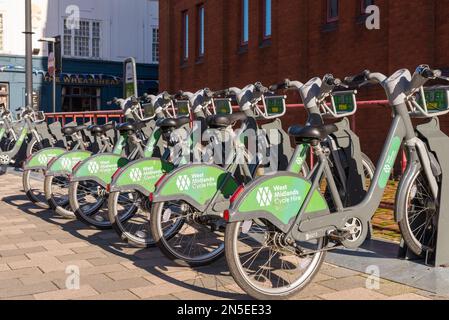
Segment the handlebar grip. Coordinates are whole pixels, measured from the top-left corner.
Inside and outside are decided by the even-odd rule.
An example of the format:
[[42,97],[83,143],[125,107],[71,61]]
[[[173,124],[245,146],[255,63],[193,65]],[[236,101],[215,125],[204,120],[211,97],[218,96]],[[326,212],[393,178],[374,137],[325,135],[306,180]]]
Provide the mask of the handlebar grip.
[[204,91],[204,95],[208,98],[210,99],[213,98],[214,94],[213,93],[209,88],[205,88]]
[[269,89],[271,91],[276,91],[282,89],[287,89],[289,86],[289,79],[285,79],[283,82],[276,84],[270,86]]
[[135,105],[137,105],[139,103],[139,99],[135,97],[131,97],[131,99],[130,99],[132,104]]
[[338,86],[342,83],[340,79],[336,78],[334,78],[334,76],[330,74],[329,74],[324,77],[324,83],[329,86]]
[[364,70],[364,71],[356,75],[346,77],[343,82],[349,85],[353,84],[362,83],[368,80],[368,76],[370,72],[369,70]]
[[261,93],[266,93],[270,90],[269,89],[265,87],[259,82],[258,81],[255,85],[255,91]]
[[429,68],[423,68],[420,74],[425,78],[430,79],[436,78],[441,76],[441,71],[436,69],[434,70],[433,70]]
[[167,101],[172,99],[173,96],[168,93],[169,92],[164,92],[163,95],[163,100]]
[[230,95],[230,93],[229,89],[224,89],[222,90],[221,90],[213,92],[213,96],[216,97],[224,96],[225,97],[229,95]]

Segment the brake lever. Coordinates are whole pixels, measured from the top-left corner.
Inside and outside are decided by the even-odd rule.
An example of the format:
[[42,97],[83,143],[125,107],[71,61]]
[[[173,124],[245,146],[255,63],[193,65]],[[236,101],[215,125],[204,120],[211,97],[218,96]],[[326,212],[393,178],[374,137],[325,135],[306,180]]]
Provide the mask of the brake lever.
[[439,79],[444,80],[448,82],[449,82],[449,77],[444,76],[440,76],[436,78]]

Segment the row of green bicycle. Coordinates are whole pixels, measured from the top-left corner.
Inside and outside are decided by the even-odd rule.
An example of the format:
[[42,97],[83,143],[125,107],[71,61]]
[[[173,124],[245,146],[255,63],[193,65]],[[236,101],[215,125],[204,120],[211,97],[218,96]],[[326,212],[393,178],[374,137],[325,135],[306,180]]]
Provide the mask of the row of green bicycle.
[[[77,218],[91,226],[101,229],[114,228],[121,239],[140,247],[158,246],[165,255],[181,266],[200,266],[210,264],[225,255],[231,273],[237,284],[251,296],[258,299],[282,299],[291,297],[307,286],[318,271],[327,251],[343,247],[352,249],[361,246],[368,236],[370,220],[379,206],[401,147],[407,152],[407,167],[397,190],[395,216],[406,244],[418,256],[432,255],[437,243],[439,217],[449,206],[441,195],[448,192],[449,183],[444,178],[449,169],[449,138],[440,130],[438,117],[448,113],[449,89],[444,86],[423,87],[429,81],[449,81],[439,71],[422,64],[413,74],[404,68],[389,76],[368,71],[340,80],[329,74],[304,83],[287,80],[267,88],[260,83],[214,92],[206,88],[195,93],[181,92],[173,96],[167,93],[112,101],[123,109],[127,122],[119,124],[62,127],[63,134],[72,138],[71,149],[55,147],[41,149],[28,158],[24,165],[23,186],[30,200],[67,218]],[[368,157],[362,153],[358,136],[351,130],[348,118],[357,112],[356,89],[362,86],[380,84],[385,90],[394,118],[376,169]],[[285,132],[281,120],[288,111],[286,107],[286,90],[296,90],[301,98],[307,118],[304,124],[291,127]],[[412,118],[428,118],[426,123],[415,127]],[[91,133],[96,143],[85,143],[86,131]],[[306,164],[309,156],[316,161],[312,169]],[[238,105],[238,111],[233,113],[232,102]]]

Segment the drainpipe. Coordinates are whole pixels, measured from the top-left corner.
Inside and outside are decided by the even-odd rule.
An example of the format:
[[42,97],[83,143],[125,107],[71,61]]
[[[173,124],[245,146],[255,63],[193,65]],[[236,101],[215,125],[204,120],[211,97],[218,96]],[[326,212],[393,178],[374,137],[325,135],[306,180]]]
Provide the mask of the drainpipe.
[[32,11],[31,0],[25,0],[25,27],[26,49],[26,106],[32,106],[33,84],[33,78],[32,43]]

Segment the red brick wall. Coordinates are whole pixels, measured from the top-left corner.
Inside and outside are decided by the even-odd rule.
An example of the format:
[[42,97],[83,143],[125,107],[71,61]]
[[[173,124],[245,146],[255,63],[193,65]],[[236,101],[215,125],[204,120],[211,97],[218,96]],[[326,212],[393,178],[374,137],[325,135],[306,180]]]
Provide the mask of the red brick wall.
[[[424,63],[449,71],[449,0],[413,0],[403,1],[376,0],[375,4],[380,7],[381,19],[381,30],[367,30],[360,18],[360,0],[340,0],[340,20],[331,28],[325,24],[326,0],[272,0],[272,36],[270,45],[262,45],[261,38],[261,0],[250,0],[250,39],[246,50],[241,50],[240,43],[241,13],[241,0],[165,0],[160,2],[160,33],[161,37],[160,52],[160,89],[174,92],[181,89],[193,91],[206,86],[216,90],[232,86],[240,87],[258,80],[267,85],[288,78],[305,82],[312,77],[332,73],[340,78],[367,69],[390,74],[400,68],[414,69],[418,65]],[[385,108],[367,107],[360,110],[357,115],[357,132],[361,138],[364,151],[376,160],[390,124],[390,111]],[[202,60],[196,61],[196,5],[205,3],[206,20],[205,41],[206,54]],[[188,9],[190,25],[190,60],[181,64],[182,38],[181,13]],[[379,88],[361,89],[358,100],[385,99],[384,92]],[[304,122],[303,110],[289,110],[284,122],[300,124]],[[445,131],[449,133],[449,115],[442,119]],[[298,103],[298,97],[293,96],[289,102]]]

